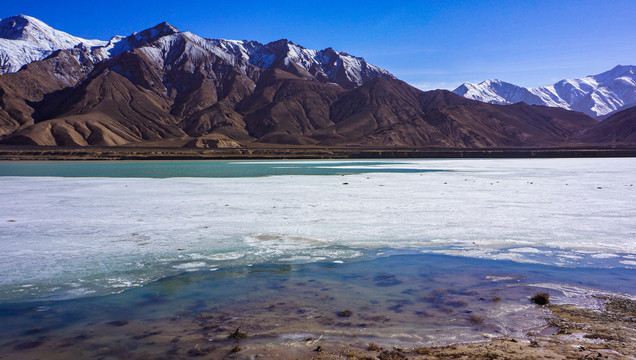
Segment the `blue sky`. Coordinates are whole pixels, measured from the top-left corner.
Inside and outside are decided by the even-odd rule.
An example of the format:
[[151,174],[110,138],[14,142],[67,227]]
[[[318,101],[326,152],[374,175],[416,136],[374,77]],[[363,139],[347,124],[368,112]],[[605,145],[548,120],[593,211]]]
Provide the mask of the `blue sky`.
[[443,88],[452,89],[465,81],[478,82],[492,77],[525,86],[547,85],[563,78],[571,78],[600,73],[617,65],[636,65],[636,1],[584,1],[557,0],[547,1],[388,1],[240,1],[110,1],[106,2],[66,1],[8,1],[0,7],[0,18],[21,14],[33,16],[60,30],[85,38],[107,39],[114,35],[127,35],[166,21],[183,31],[190,31],[204,37],[254,40],[265,42],[286,38],[308,48],[319,49],[329,47],[365,58],[373,64],[389,70],[399,78],[423,89]]

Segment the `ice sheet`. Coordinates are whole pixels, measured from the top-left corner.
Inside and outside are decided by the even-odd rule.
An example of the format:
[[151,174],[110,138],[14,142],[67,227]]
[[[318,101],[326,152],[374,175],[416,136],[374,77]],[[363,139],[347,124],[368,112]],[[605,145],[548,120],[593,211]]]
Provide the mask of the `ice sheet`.
[[[99,294],[140,284],[190,269],[216,269],[222,266],[354,259],[382,248],[411,248],[459,255],[573,266],[609,266],[634,267],[633,256],[636,252],[636,159],[448,160],[400,160],[354,165],[370,172],[350,175],[280,176],[237,178],[104,178],[0,177],[0,293],[0,298],[58,296],[90,290]],[[346,161],[319,161],[314,166],[348,166]],[[236,167],[263,166],[263,162],[236,163]],[[420,173],[407,170],[441,169],[449,171]],[[308,162],[271,162],[277,167]],[[405,172],[372,172],[378,169],[401,169]]]

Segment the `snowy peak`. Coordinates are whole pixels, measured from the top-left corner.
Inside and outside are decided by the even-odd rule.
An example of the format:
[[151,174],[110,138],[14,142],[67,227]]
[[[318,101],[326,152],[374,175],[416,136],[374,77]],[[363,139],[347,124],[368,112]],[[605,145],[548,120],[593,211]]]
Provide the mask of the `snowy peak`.
[[610,70],[606,72],[593,76],[588,77],[593,77],[598,81],[602,82],[606,82],[612,79],[623,77],[634,77],[636,70],[636,66],[630,65],[624,66],[626,65],[618,65]]
[[104,46],[107,42],[96,40],[88,40],[73,36],[61,31],[54,29],[43,22],[35,18],[23,15],[19,15],[0,20],[0,74],[17,71],[23,66],[31,62],[44,59],[55,51],[63,49],[71,49],[78,46],[88,49],[99,46]]
[[70,49],[79,44],[84,44],[90,47],[95,46],[104,46],[106,42],[98,40],[87,40],[82,38],[76,37],[62,31],[56,30],[38,19],[28,16],[20,15],[0,20],[0,40],[17,41],[23,41],[25,45],[36,45],[49,50]]
[[52,43],[71,47],[85,40],[54,29],[43,22],[35,18],[23,15],[11,17],[0,20],[0,38],[11,40],[21,40],[40,44],[44,46],[48,45]]
[[176,34],[180,32],[179,30],[166,22],[162,22],[154,27],[135,33],[129,37],[130,40],[138,42],[139,46],[156,40],[162,37]]
[[166,22],[163,22],[153,27],[139,32],[136,32],[128,36],[114,36],[108,43],[103,46],[93,49],[92,53],[95,61],[99,61],[117,56],[127,51],[142,47],[158,40],[164,37],[179,34],[179,30]]
[[636,66],[630,65],[626,66],[618,65],[612,69],[597,75],[592,75],[577,79],[564,79],[552,85],[536,88],[526,88],[496,80],[487,80],[478,84],[466,83],[458,87],[454,92],[467,98],[495,104],[507,104],[516,103],[521,101],[531,105],[541,105],[583,112],[597,118],[603,118],[613,112],[636,105]]
[[29,25],[29,17],[21,15],[3,19],[0,22],[0,38],[11,40],[26,40],[28,33],[26,29]]
[[495,104],[510,104],[519,101],[512,101],[507,98],[506,93],[509,98],[511,94],[522,91],[520,87],[509,83],[503,82],[497,79],[490,79],[477,84],[469,83],[465,83],[458,87],[454,92],[467,98]]
[[361,85],[371,79],[378,77],[396,79],[391,73],[367,63],[365,59],[359,57],[355,57],[343,52],[338,52],[330,48],[322,50],[311,50],[285,39],[263,44],[253,41],[241,41],[220,39],[210,40],[218,47],[231,54],[240,61],[246,62],[263,69],[277,68],[287,71],[304,78],[315,78],[322,81],[335,83],[346,89],[351,89]]

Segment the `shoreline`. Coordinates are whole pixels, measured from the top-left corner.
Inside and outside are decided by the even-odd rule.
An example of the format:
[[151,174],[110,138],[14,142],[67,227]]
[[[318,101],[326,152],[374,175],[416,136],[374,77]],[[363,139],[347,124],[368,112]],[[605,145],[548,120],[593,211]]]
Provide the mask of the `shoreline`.
[[[359,360],[444,359],[452,358],[459,359],[633,359],[636,354],[636,329],[634,325],[636,314],[636,302],[618,298],[605,298],[608,307],[599,311],[568,305],[549,305],[545,308],[551,313],[546,318],[546,327],[537,332],[528,333],[526,337],[497,337],[474,342],[461,342],[435,346],[421,346],[416,343],[404,346],[393,346],[373,341],[356,341],[355,336],[349,340],[332,342],[321,337],[315,338],[308,334],[297,334],[297,338],[288,338],[275,343],[264,341],[268,334],[258,332],[253,326],[239,327],[225,325],[217,326],[214,322],[224,318],[206,314],[197,317],[198,329],[182,324],[178,316],[172,320],[173,327],[149,326],[139,322],[115,320],[106,324],[99,330],[106,339],[116,334],[124,334],[137,343],[134,347],[122,340],[98,342],[94,333],[81,333],[76,336],[51,341],[44,336],[32,341],[6,343],[15,350],[5,358],[14,359],[28,359],[39,357],[50,359],[64,359],[74,355],[91,355],[106,359],[126,358],[135,359],[231,358],[242,359],[355,359]],[[96,342],[87,350],[73,350],[74,346],[92,341]],[[34,328],[27,331],[36,334],[47,330]],[[186,332],[180,326],[190,327]],[[140,353],[137,348],[147,349]]]
[[[598,297],[604,304],[601,310],[566,304],[535,306],[546,311],[545,323],[542,327],[523,336],[484,336],[483,340],[451,342],[443,345],[425,345],[403,342],[396,347],[391,338],[366,340],[364,336],[355,335],[355,327],[351,328],[352,334],[344,338],[336,332],[329,336],[329,325],[274,340],[266,325],[247,323],[229,313],[203,313],[193,316],[189,311],[182,311],[161,323],[132,320],[115,320],[99,324],[70,336],[55,338],[50,329],[34,327],[25,331],[31,340],[13,340],[0,345],[6,355],[0,357],[10,359],[31,359],[35,358],[64,359],[75,356],[108,359],[186,359],[190,358],[219,359],[283,359],[365,360],[444,359],[633,359],[636,355],[636,301],[617,297]],[[286,325],[294,329],[294,323]]]
[[545,305],[550,312],[550,316],[546,318],[547,326],[538,333],[528,333],[527,338],[506,337],[496,338],[473,343],[463,342],[440,346],[415,346],[410,348],[382,347],[371,344],[366,349],[354,348],[341,349],[330,351],[323,356],[313,356],[314,359],[436,359],[577,359],[633,359],[636,355],[636,326],[636,301],[610,297],[604,297],[605,305],[601,311],[570,305]]
[[570,305],[544,305],[550,312],[550,316],[546,318],[546,327],[541,331],[534,333],[528,333],[526,338],[502,337],[474,343],[464,342],[440,346],[427,346],[407,348],[384,348],[372,343],[366,349],[352,348],[329,352],[323,356],[311,357],[317,359],[427,359],[499,359],[633,359],[636,355],[636,301],[614,297],[596,297],[604,302],[602,310]]
[[262,160],[303,159],[374,159],[423,158],[446,159],[459,158],[554,158],[636,157],[636,148],[505,148],[471,149],[433,148],[377,148],[343,147],[272,147],[202,149],[159,147],[46,147],[0,146],[0,160]]
[[[202,271],[186,273],[113,295],[57,301],[0,305],[0,311],[6,321],[0,336],[0,351],[9,359],[123,358],[136,359],[232,358],[241,359],[429,359],[448,358],[471,359],[533,359],[537,358],[630,359],[636,355],[636,302],[631,288],[624,294],[587,287],[599,280],[570,269],[451,257],[420,255],[399,255],[352,263],[319,263],[303,265],[265,265],[210,272]],[[615,273],[612,269],[598,269],[616,278],[614,287],[622,288],[616,281],[632,281],[632,272]],[[556,283],[571,278],[569,290],[555,290],[540,280],[553,278]],[[549,291],[551,304],[537,305],[530,300],[533,294]]]

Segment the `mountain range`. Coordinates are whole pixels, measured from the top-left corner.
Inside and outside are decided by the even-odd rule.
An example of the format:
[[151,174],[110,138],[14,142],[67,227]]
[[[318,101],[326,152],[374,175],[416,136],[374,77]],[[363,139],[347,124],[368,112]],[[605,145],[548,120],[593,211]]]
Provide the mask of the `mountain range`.
[[498,80],[487,80],[477,84],[466,82],[453,91],[467,98],[495,104],[510,104],[521,102],[533,105],[541,105],[583,112],[597,119],[602,119],[613,113],[636,105],[636,66],[624,66],[618,65],[612,69],[597,75],[592,75],[577,79],[564,79],[552,85],[535,88],[526,88]]
[[81,39],[54,29],[36,19],[24,15],[0,20],[0,143],[16,145],[91,146],[173,146],[218,147],[259,146],[266,144],[317,146],[365,146],[444,147],[465,148],[582,146],[591,144],[603,146],[634,143],[633,112],[621,112],[601,122],[585,114],[565,108],[534,105],[525,102],[503,105],[474,100],[446,90],[423,92],[397,79],[389,72],[367,63],[364,59],[331,49],[311,50],[284,39],[265,44],[258,42],[203,38],[189,32],[182,32],[166,23],[126,36],[116,36],[107,41]]

